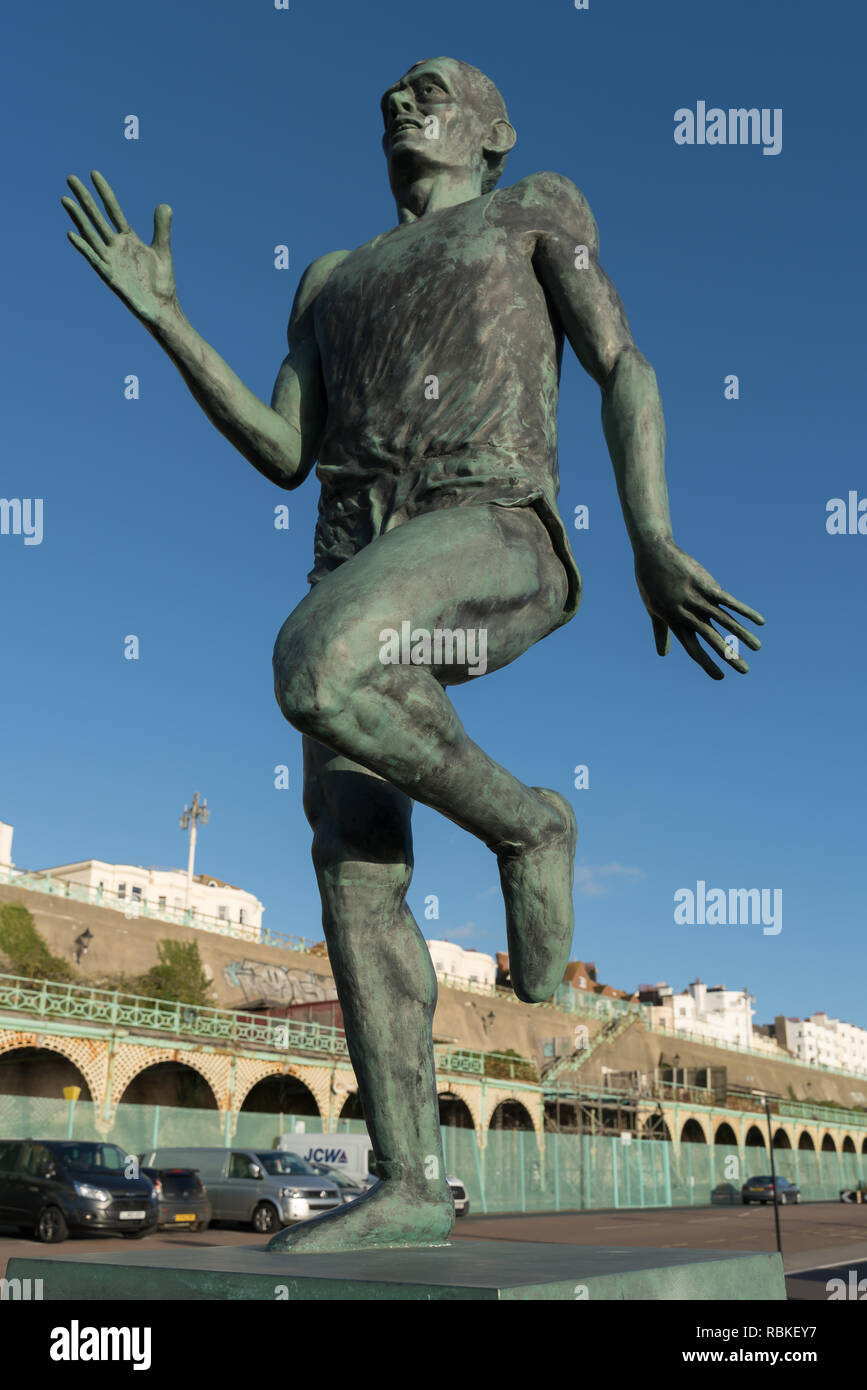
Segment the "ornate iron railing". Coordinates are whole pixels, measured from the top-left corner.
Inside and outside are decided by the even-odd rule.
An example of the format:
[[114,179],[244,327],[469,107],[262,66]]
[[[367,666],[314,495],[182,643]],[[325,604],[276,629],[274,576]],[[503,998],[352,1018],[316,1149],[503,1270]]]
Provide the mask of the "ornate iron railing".
[[116,991],[100,990],[79,984],[32,980],[16,976],[0,975],[0,1008],[51,1018],[204,1038],[213,1041],[250,1044],[290,1050],[323,1052],[341,1056],[347,1055],[345,1036],[342,1029],[303,1021],[246,1014],[241,1017],[234,1011],[153,999]]

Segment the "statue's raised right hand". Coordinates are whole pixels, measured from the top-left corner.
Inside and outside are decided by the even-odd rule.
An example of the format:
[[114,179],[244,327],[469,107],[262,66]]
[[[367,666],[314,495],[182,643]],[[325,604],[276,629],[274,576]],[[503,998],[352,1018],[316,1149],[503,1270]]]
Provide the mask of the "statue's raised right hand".
[[165,203],[155,209],[153,242],[148,247],[130,227],[109,184],[97,171],[92,171],[91,177],[115,229],[109,225],[86,186],[73,175],[66,180],[77,200],[64,195],[61,201],[81,234],[67,232],[69,240],[85,257],[105,282],[143,323],[151,327],[167,309],[178,306],[170,244],[172,209]]

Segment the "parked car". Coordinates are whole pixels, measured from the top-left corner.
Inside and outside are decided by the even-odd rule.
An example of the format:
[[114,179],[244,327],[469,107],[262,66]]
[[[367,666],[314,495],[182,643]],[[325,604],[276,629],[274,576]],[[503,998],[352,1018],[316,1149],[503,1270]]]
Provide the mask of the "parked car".
[[338,1188],[343,1203],[351,1203],[370,1189],[370,1182],[361,1182],[343,1171],[328,1164],[317,1162],[311,1162],[310,1166],[317,1174],[331,1182]]
[[455,1205],[456,1218],[465,1217],[469,1212],[470,1208],[470,1203],[464,1185],[455,1177],[447,1176],[447,1182],[450,1186]]
[[845,1189],[840,1191],[840,1202],[849,1203],[867,1204],[867,1182],[863,1181],[859,1181],[853,1189]]
[[754,1201],[765,1204],[775,1200],[777,1204],[797,1203],[801,1202],[801,1193],[796,1184],[781,1176],[776,1177],[776,1198],[774,1194],[774,1180],[769,1176],[760,1176],[749,1179],[742,1187],[742,1203],[747,1204]]
[[294,1153],[240,1148],[189,1148],[152,1149],[140,1157],[146,1168],[188,1167],[196,1169],[205,1183],[212,1210],[211,1224],[221,1221],[250,1223],[259,1234],[269,1234],[285,1226],[341,1205],[341,1199],[336,1185],[315,1172],[311,1165]]
[[132,1239],[142,1237],[158,1229],[158,1202],[153,1184],[135,1168],[136,1176],[126,1176],[130,1168],[129,1157],[117,1145],[102,1142],[31,1140],[0,1140],[0,1223],[15,1225],[45,1243],[60,1243],[73,1231],[95,1231],[121,1234]]
[[181,1228],[199,1231],[207,1229],[212,1217],[212,1210],[205,1186],[198,1171],[192,1168],[148,1168],[140,1169],[153,1183],[158,1200],[158,1227],[163,1228]]
[[733,1184],[729,1182],[723,1182],[714,1187],[711,1193],[711,1203],[714,1205],[732,1205],[736,1204],[739,1196],[738,1188]]

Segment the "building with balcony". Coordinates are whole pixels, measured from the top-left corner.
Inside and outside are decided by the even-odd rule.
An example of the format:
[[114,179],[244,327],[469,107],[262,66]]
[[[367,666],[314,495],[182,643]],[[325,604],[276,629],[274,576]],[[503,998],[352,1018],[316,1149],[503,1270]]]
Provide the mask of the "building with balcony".
[[828,1016],[823,1010],[804,1018],[777,1016],[774,1024],[776,1035],[781,1044],[802,1060],[843,1070],[851,1073],[867,1075],[867,1030]]
[[493,987],[497,979],[497,963],[494,958],[473,948],[464,948],[457,944],[444,940],[428,940],[427,943],[437,975],[445,978],[464,981],[484,987]]
[[[48,868],[38,872],[50,877],[53,882],[75,885],[91,891],[93,901],[121,909],[129,917],[135,917],[139,912],[178,921],[186,920],[187,898],[187,876],[184,870],[109,863],[92,859]],[[193,876],[189,900],[190,924],[217,925],[224,923],[236,934],[257,942],[261,937],[264,906],[254,895],[207,874]]]

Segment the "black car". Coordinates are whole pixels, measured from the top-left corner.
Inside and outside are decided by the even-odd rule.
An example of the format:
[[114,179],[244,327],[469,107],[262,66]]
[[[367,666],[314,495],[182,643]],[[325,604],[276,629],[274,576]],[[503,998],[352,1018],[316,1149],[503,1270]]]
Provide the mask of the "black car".
[[800,1203],[802,1194],[796,1184],[781,1176],[776,1176],[776,1198],[774,1192],[774,1181],[771,1176],[760,1176],[749,1179],[742,1187],[742,1203],[747,1204],[754,1201],[766,1204],[775,1200],[777,1204]]
[[711,1203],[714,1205],[732,1205],[736,1204],[739,1195],[738,1190],[735,1185],[729,1182],[722,1182],[712,1189],[711,1196]]
[[148,1178],[141,1175],[137,1164],[116,1145],[110,1143],[27,1139],[23,1140],[0,1140],[0,1224],[14,1225],[45,1243],[60,1243],[72,1232],[92,1230],[138,1238],[157,1230],[158,1206],[155,1188]]
[[212,1217],[212,1210],[205,1186],[197,1169],[176,1167],[166,1168],[143,1167],[141,1171],[154,1185],[158,1203],[158,1227],[163,1228],[187,1228],[199,1231],[207,1229]]
[[841,1190],[839,1200],[844,1203],[867,1204],[867,1182],[859,1181],[854,1188]]

